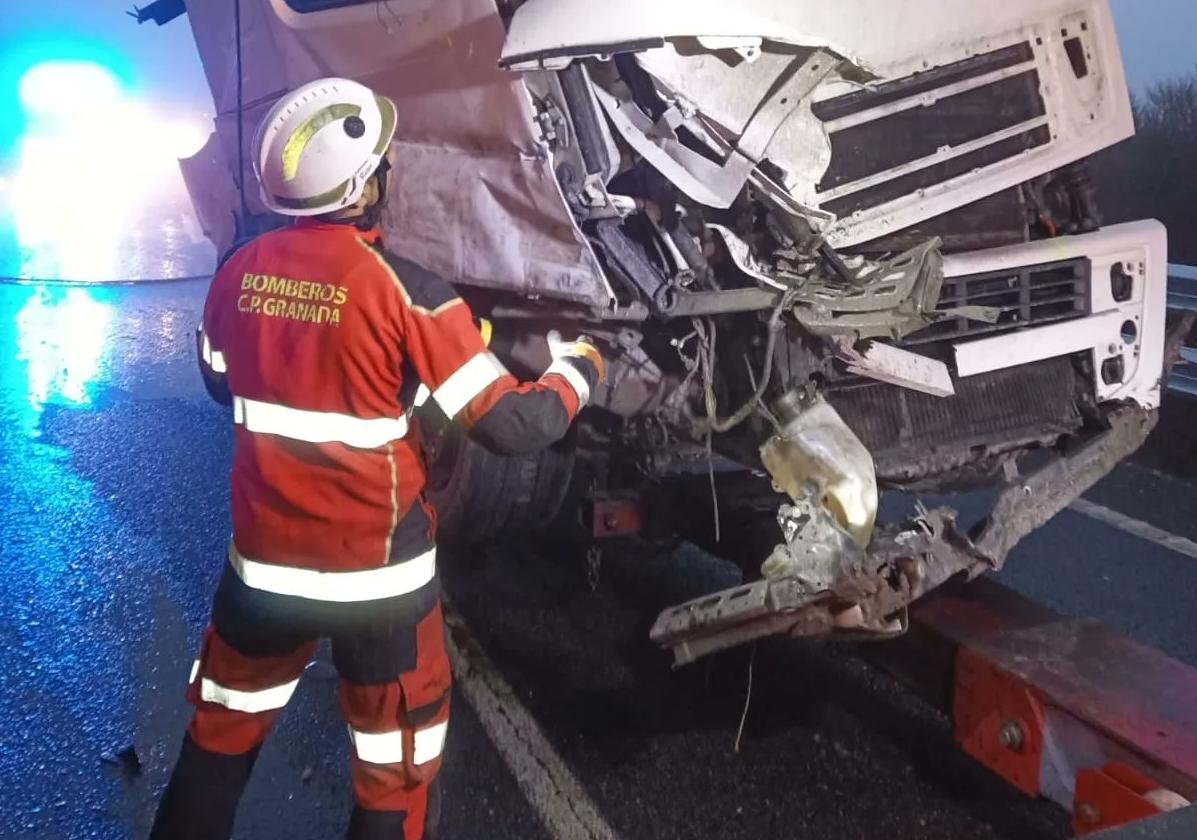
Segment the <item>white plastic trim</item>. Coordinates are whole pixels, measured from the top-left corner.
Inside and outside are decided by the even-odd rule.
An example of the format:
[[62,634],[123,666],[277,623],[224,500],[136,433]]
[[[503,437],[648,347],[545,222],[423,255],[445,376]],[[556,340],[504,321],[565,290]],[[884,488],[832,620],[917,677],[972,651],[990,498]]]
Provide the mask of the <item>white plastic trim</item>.
[[[1088,349],[1092,355],[1095,394],[1100,401],[1130,400],[1149,410],[1160,405],[1164,352],[1168,276],[1166,228],[1157,221],[1148,220],[1112,226],[1089,234],[1044,240],[1020,245],[945,256],[944,271],[949,278],[1083,258],[1091,263],[1090,314],[1088,318],[956,344],[954,348],[959,375],[968,376]],[[1111,292],[1110,272],[1119,263],[1135,280],[1129,300],[1116,302]],[[1103,362],[1121,356],[1124,373],[1123,381],[1107,385],[1100,375]],[[1123,324],[1134,324],[1134,338],[1128,341],[1123,336]]]

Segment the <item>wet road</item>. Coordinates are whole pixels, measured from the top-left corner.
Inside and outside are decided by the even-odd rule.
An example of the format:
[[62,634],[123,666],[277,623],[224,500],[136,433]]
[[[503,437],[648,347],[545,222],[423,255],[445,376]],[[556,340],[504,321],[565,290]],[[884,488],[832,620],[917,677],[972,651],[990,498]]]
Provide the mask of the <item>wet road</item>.
[[[660,606],[736,580],[735,570],[690,548],[639,546],[605,553],[594,592],[579,552],[532,543],[445,559],[447,588],[466,627],[511,690],[502,701],[526,710],[554,759],[514,771],[502,713],[459,691],[447,752],[445,836],[456,838],[562,838],[561,822],[541,818],[567,798],[585,799],[612,835],[627,838],[1019,838],[1062,838],[1065,822],[1053,807],[1024,801],[954,751],[945,721],[836,646],[779,642],[761,644],[752,660],[752,699],[738,751],[734,748],[747,685],[749,652],[737,651],[676,673],[644,637]],[[139,838],[144,834],[188,715],[182,692],[227,540],[226,474],[231,436],[223,410],[206,401],[194,370],[191,335],[205,288],[201,282],[97,289],[0,286],[0,603],[0,837]],[[1197,584],[1197,561],[1070,510],[1026,542],[1003,575],[1007,582],[1062,612],[1096,617],[1189,663],[1197,664],[1197,624],[1190,615]],[[238,838],[338,837],[348,811],[346,738],[335,708],[333,672],[319,660],[307,673],[260,761],[238,821]],[[1123,467],[1089,495],[1092,501],[1195,540],[1196,473],[1167,440]],[[136,769],[119,755],[130,746],[139,757]]]

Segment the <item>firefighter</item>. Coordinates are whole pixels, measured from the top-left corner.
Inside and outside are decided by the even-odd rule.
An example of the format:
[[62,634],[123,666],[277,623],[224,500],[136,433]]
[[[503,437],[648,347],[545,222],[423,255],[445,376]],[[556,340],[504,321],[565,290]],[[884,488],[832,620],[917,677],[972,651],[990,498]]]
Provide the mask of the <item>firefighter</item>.
[[521,385],[488,350],[467,306],[445,280],[385,250],[377,226],[386,195],[389,150],[397,118],[395,103],[350,80],[324,78],[286,95],[272,108],[258,131],[254,161],[264,203],[275,212],[297,217],[295,225],[255,238],[227,258],[212,281],[197,338],[201,370],[211,396],[232,408],[235,438],[231,483],[232,540],[187,693],[195,710],[157,814],[152,839],[229,838],[238,802],[265,737],[296,687],[319,639],[329,637],[339,680],[340,707],[349,727],[354,806],[348,837],[420,839],[431,834],[429,798],[441,762],[449,719],[450,675],[444,640],[434,545],[435,515],[422,494],[426,474],[411,415],[418,388],[482,445],[504,454],[527,453],[559,441],[604,374],[602,357],[589,341],[550,342],[554,361],[538,381]]

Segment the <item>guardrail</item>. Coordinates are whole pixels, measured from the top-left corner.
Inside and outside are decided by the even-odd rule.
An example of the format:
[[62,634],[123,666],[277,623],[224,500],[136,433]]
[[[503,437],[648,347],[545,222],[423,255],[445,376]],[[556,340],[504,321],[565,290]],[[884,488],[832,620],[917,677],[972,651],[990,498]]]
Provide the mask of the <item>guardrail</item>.
[[[1174,310],[1197,311],[1197,266],[1170,264],[1168,268],[1168,308]],[[1169,381],[1169,389],[1197,396],[1197,348],[1185,347]]]

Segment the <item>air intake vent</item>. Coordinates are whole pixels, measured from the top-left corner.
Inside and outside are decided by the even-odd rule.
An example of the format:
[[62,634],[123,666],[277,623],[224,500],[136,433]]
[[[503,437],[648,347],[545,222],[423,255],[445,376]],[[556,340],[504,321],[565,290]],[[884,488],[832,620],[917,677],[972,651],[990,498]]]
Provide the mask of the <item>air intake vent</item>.
[[820,205],[841,218],[878,208],[1020,156],[1051,143],[1053,136],[1034,50],[1029,43],[1021,43],[814,104],[812,111],[828,132],[832,149],[831,161],[819,185]]
[[1083,259],[1012,270],[945,279],[938,308],[944,311],[963,306],[983,306],[997,308],[1001,315],[995,325],[962,318],[954,318],[940,322],[907,338],[903,343],[908,346],[1010,332],[1078,318],[1089,314],[1091,267],[1089,260]]

